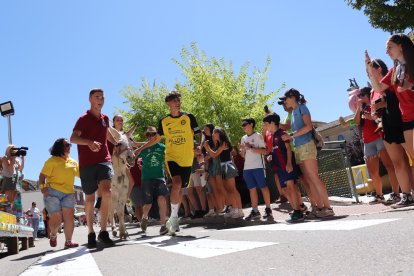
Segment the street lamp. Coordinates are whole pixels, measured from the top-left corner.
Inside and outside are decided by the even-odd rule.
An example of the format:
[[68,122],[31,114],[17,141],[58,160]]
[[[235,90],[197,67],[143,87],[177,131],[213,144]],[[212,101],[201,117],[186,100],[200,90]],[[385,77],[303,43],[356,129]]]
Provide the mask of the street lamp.
[[8,121],[8,136],[9,144],[12,144],[11,124],[11,116],[14,115],[14,110],[13,105],[11,101],[6,101],[8,102],[1,103],[0,106],[0,110],[1,114],[3,117],[7,117]]

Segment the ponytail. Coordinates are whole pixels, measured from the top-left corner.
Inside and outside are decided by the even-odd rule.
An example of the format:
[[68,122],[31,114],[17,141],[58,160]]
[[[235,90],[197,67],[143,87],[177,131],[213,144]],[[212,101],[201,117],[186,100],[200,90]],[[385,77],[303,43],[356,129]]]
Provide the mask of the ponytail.
[[300,94],[300,98],[298,100],[299,104],[306,104],[307,101],[306,100],[303,94]]

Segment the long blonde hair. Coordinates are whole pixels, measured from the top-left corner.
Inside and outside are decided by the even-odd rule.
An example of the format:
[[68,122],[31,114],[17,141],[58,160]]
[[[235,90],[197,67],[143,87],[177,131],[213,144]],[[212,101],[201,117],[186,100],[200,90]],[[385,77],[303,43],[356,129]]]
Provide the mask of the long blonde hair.
[[17,146],[11,144],[7,146],[5,151],[5,155],[8,157],[12,156],[11,155],[11,149]]

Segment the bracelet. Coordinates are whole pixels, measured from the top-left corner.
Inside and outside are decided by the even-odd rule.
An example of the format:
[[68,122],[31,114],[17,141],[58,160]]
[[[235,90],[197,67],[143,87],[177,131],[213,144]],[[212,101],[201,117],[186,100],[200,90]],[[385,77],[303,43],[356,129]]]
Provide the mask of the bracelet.
[[44,183],[40,184],[39,186],[41,190],[47,187],[48,186]]

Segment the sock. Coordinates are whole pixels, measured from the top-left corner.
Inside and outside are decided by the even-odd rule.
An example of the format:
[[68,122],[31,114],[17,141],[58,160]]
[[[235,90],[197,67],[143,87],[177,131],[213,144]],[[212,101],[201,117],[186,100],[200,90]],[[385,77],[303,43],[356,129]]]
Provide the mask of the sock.
[[171,217],[175,217],[176,218],[178,217],[179,205],[177,204],[171,204]]

